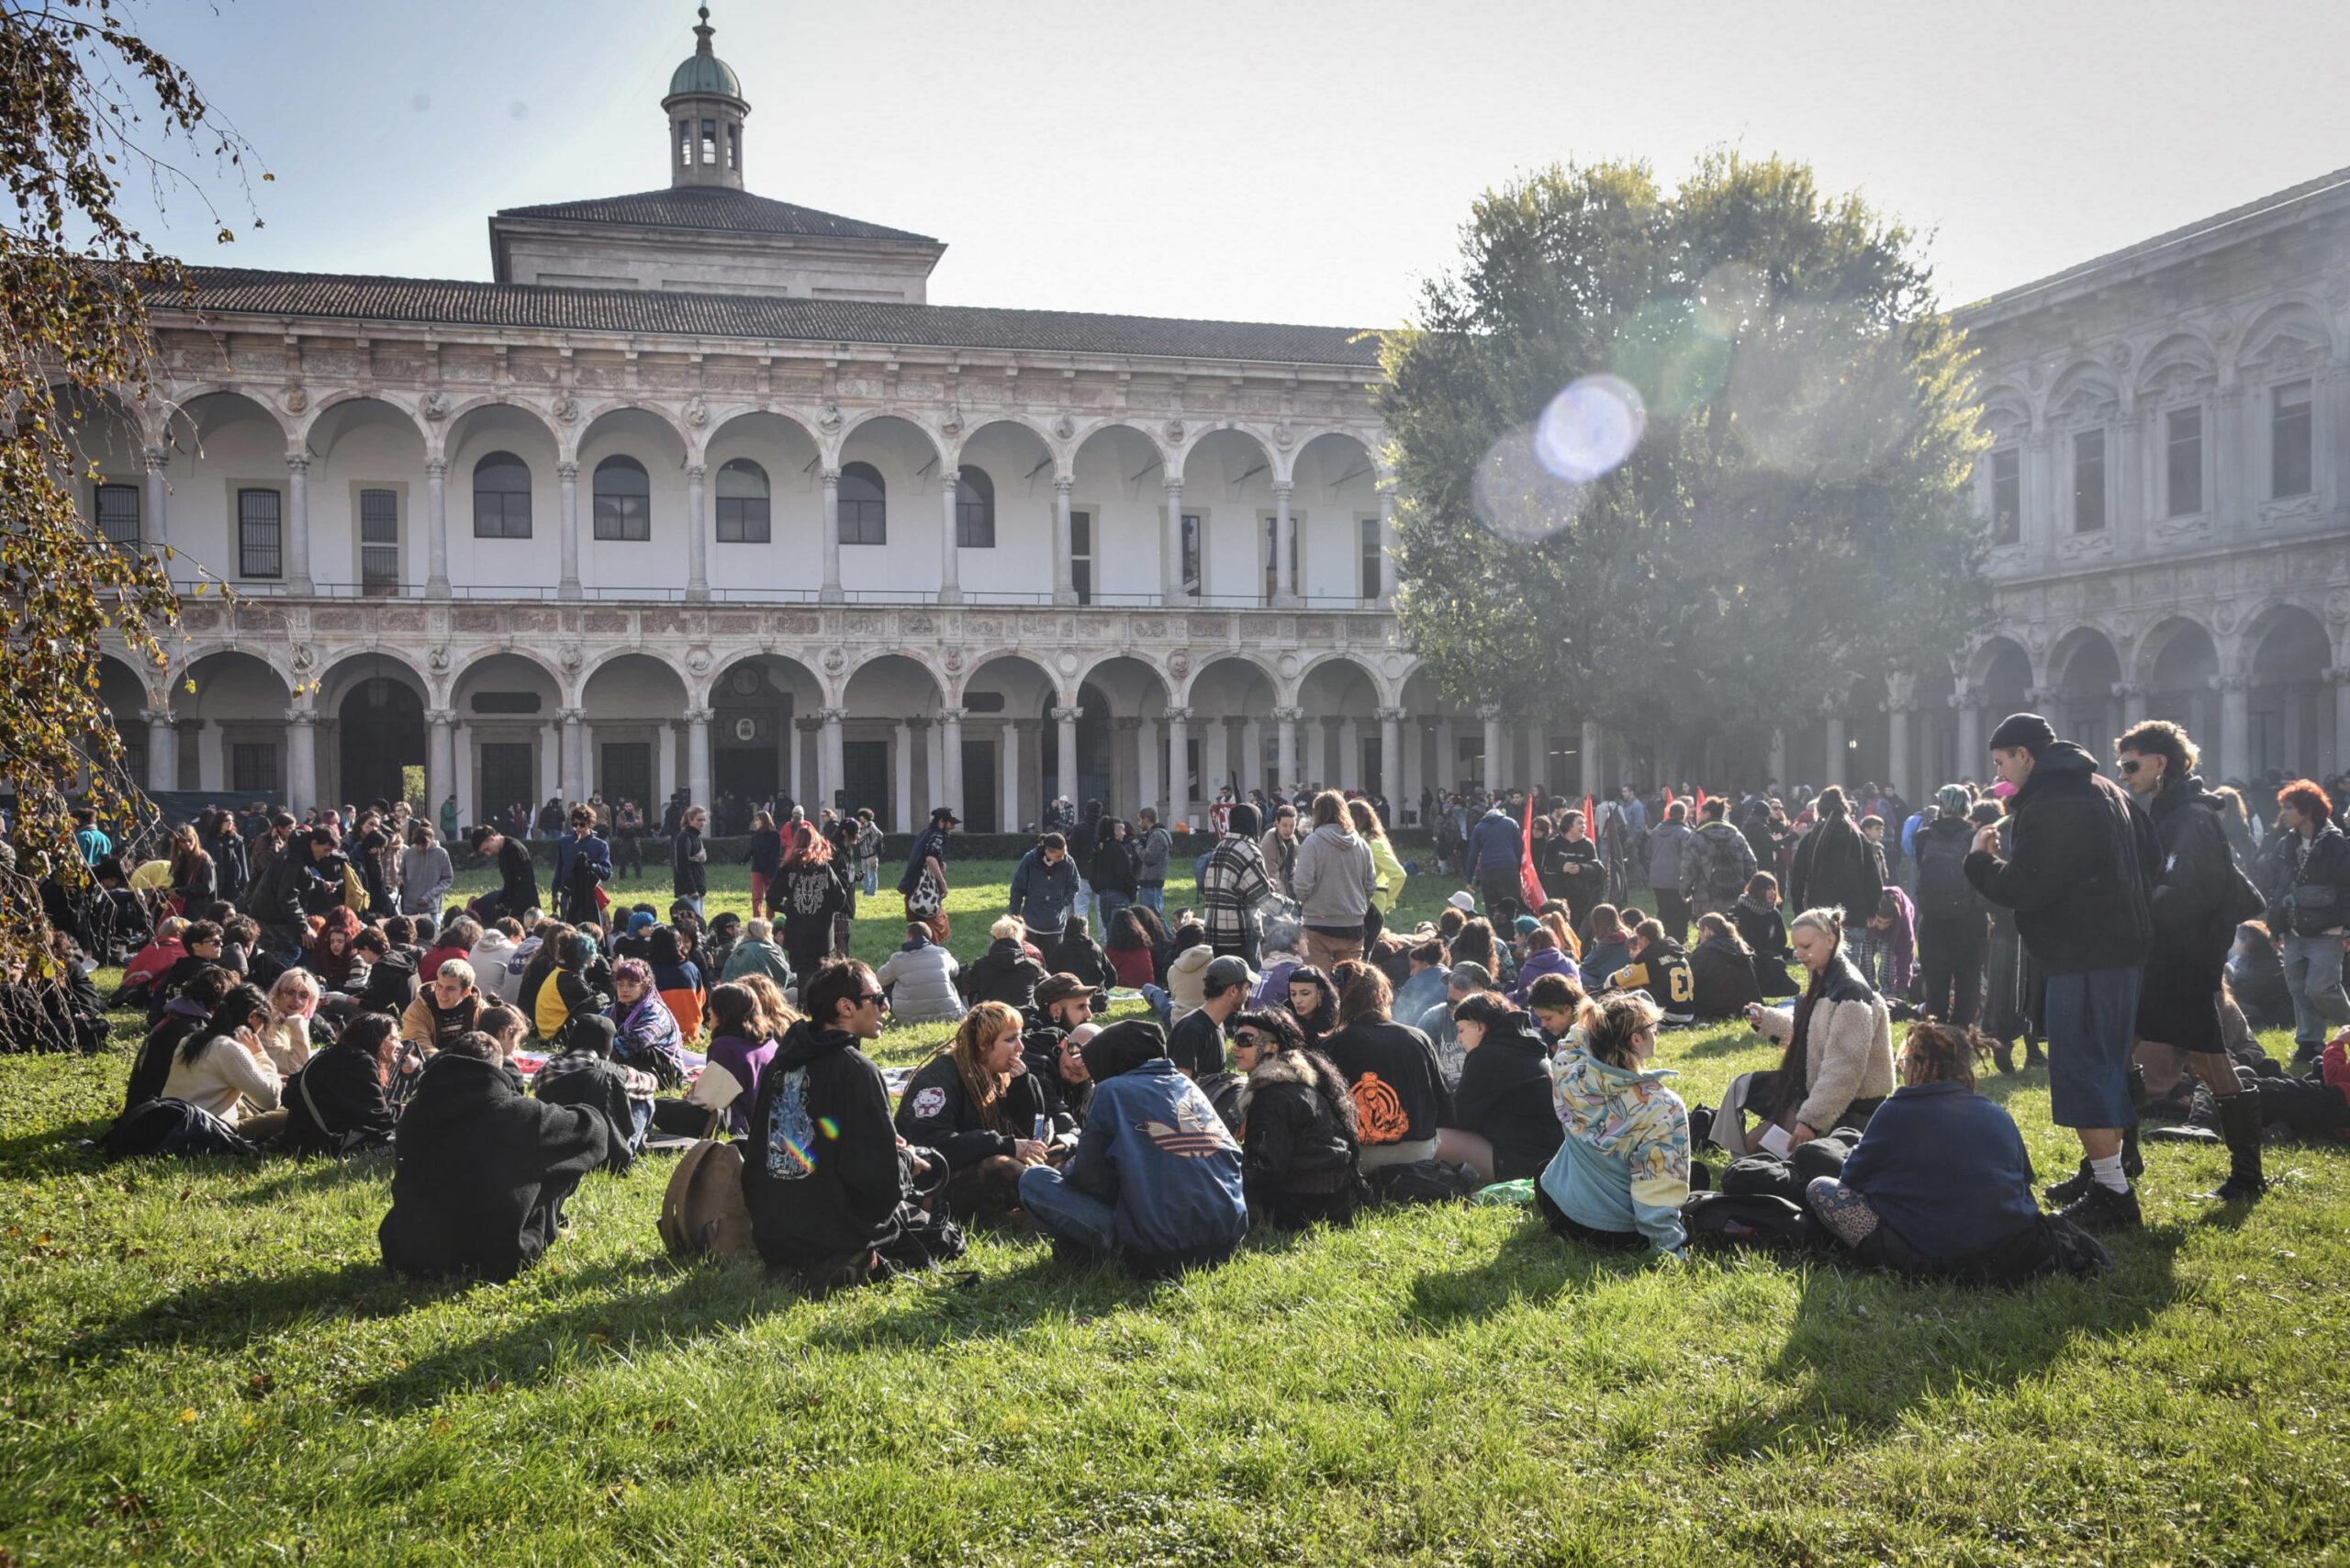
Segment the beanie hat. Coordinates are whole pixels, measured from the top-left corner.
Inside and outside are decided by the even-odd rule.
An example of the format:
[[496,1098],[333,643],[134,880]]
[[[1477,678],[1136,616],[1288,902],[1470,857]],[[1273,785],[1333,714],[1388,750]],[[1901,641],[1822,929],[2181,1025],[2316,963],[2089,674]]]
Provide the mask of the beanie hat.
[[1988,747],[1995,750],[2023,749],[2036,757],[2042,750],[2053,744],[2056,738],[2053,728],[2044,718],[2035,713],[2019,712],[2003,720],[1989,738]]
[[1941,813],[1950,816],[1962,816],[1967,812],[1970,804],[1967,791],[1961,785],[1950,784],[1941,788],[1936,794],[1936,804]]
[[1165,1036],[1156,1022],[1128,1018],[1106,1027],[1084,1044],[1081,1053],[1089,1076],[1098,1084],[1165,1054]]
[[1237,803],[1233,806],[1229,814],[1228,824],[1229,832],[1234,835],[1254,838],[1261,832],[1261,817],[1256,806],[1246,803]]
[[1539,928],[1539,923],[1532,915],[1520,915],[1513,922],[1513,929],[1517,935],[1523,936],[1528,935]]

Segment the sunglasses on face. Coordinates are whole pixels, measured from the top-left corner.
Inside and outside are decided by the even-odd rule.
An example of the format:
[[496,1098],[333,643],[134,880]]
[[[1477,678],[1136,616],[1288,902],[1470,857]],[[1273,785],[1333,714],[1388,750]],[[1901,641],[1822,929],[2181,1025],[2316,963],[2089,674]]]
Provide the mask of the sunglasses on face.
[[1245,1033],[1236,1036],[1235,1047],[1255,1049],[1261,1048],[1263,1043],[1260,1037]]
[[2142,768],[2143,761],[2136,759],[2121,759],[2118,764],[2120,771],[2126,776],[2133,776]]
[[884,994],[877,992],[863,993],[858,1000],[860,1005],[868,1005],[880,1006],[888,1000]]

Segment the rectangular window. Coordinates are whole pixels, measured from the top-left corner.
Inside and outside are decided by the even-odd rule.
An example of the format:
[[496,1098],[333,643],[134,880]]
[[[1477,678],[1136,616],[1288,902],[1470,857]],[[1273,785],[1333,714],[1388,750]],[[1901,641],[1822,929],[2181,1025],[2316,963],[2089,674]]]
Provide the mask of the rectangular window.
[[123,548],[135,548],[140,542],[141,490],[137,485],[102,484],[96,487],[95,512],[100,535],[107,543]]
[[2020,537],[2020,449],[2010,447],[1995,450],[1991,454],[1991,473],[1993,542],[1996,545],[2018,543]]
[[283,540],[280,494],[273,489],[251,488],[238,491],[240,576],[253,578],[277,578],[283,576]]
[[2166,472],[2165,515],[2175,518],[2202,511],[2202,428],[2199,407],[2168,410],[2165,419]]
[[1201,513],[1181,513],[1180,517],[1181,560],[1181,597],[1195,600],[1203,598],[1204,588],[1204,520]]
[[2272,393],[2271,427],[2271,498],[2283,498],[2309,494],[2312,487],[2312,442],[2311,383],[2302,381],[2277,386]]
[[682,166],[690,166],[693,161],[692,123],[689,119],[682,119],[677,122],[678,139],[678,163]]
[[2073,527],[2076,535],[2102,531],[2106,527],[2105,433],[2102,429],[2076,431],[2073,438]]
[[389,489],[371,488],[360,492],[360,532],[362,594],[372,598],[397,595],[400,586],[400,554],[397,492]]
[[716,502],[716,539],[722,543],[767,543],[770,542],[770,502],[766,497],[720,497]]
[[714,166],[717,162],[716,120],[705,118],[701,122],[700,161],[703,164]]
[[649,542],[649,496],[605,493],[594,497],[594,537],[599,541]]
[[1381,520],[1374,516],[1359,519],[1360,571],[1360,598],[1366,600],[1374,600],[1380,598],[1382,571],[1383,552],[1382,539]]
[[653,801],[653,747],[646,743],[604,743],[599,746],[599,774],[598,786],[607,801],[634,801],[642,806]]
[[996,545],[994,508],[991,500],[967,483],[959,489],[956,510],[957,541],[957,548],[991,549]]
[[1073,510],[1070,513],[1070,562],[1072,581],[1078,604],[1086,605],[1091,603],[1093,554],[1091,546],[1091,518],[1089,510]]
[[280,788],[277,744],[268,742],[255,743],[237,742],[229,746],[229,790],[231,793],[250,797],[274,798]]
[[739,173],[741,168],[741,127],[730,124],[727,129],[728,157],[727,165],[730,170]]

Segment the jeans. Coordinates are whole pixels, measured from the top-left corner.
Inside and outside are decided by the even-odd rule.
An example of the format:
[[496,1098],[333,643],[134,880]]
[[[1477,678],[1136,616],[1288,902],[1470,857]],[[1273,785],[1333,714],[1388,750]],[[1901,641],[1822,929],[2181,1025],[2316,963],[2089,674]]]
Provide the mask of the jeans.
[[1096,903],[1096,896],[1090,885],[1080,879],[1078,882],[1074,903],[1069,916],[1088,923],[1089,934],[1091,930],[1091,918]]
[[1136,901],[1139,904],[1149,908],[1163,917],[1165,913],[1164,884],[1148,884],[1139,887]]
[[1173,1002],[1169,991],[1155,984],[1147,984],[1140,988],[1142,995],[1154,1011],[1163,1028],[1171,1029],[1173,1022]]
[[862,883],[864,895],[867,897],[878,897],[878,863],[875,861],[867,864],[863,876]]
[[1117,1249],[1114,1207],[1069,1184],[1059,1170],[1041,1165],[1030,1167],[1020,1175],[1018,1189],[1021,1204],[1042,1230],[1057,1239],[1075,1243],[1104,1255],[1113,1255]]
[[2350,995],[2345,995],[2343,981],[2344,952],[2342,936],[2332,935],[2310,937],[2286,936],[2283,943],[2283,968],[2295,1015],[2296,1047],[2322,1047],[2325,1041],[2328,1025],[2350,1025]]
[[1103,890],[1095,896],[1102,930],[1106,936],[1117,913],[1133,902],[1126,894],[1117,890]]

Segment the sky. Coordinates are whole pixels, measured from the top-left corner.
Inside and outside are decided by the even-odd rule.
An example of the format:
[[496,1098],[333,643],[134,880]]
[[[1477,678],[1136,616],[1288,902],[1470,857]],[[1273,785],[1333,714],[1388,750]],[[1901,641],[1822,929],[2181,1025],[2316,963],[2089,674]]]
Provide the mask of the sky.
[[[1964,303],[2350,163],[2350,0],[2005,0],[1682,4],[1673,0],[1265,0],[1143,6],[1131,0],[713,1],[716,49],[744,84],[747,183],[759,194],[943,239],[950,247],[930,281],[933,302],[1381,327],[1406,319],[1420,282],[1455,264],[1460,227],[1479,192],[1553,162],[1643,158],[1669,183],[1714,147],[1808,160],[1829,190],[1855,189],[1922,236],[1944,304]],[[130,0],[132,24],[195,76],[250,143],[270,183],[204,182],[236,241],[222,247],[198,193],[130,190],[126,210],[190,262],[410,276],[487,278],[487,216],[499,207],[652,189],[667,184],[662,92],[693,43],[691,7],[666,0]]]

